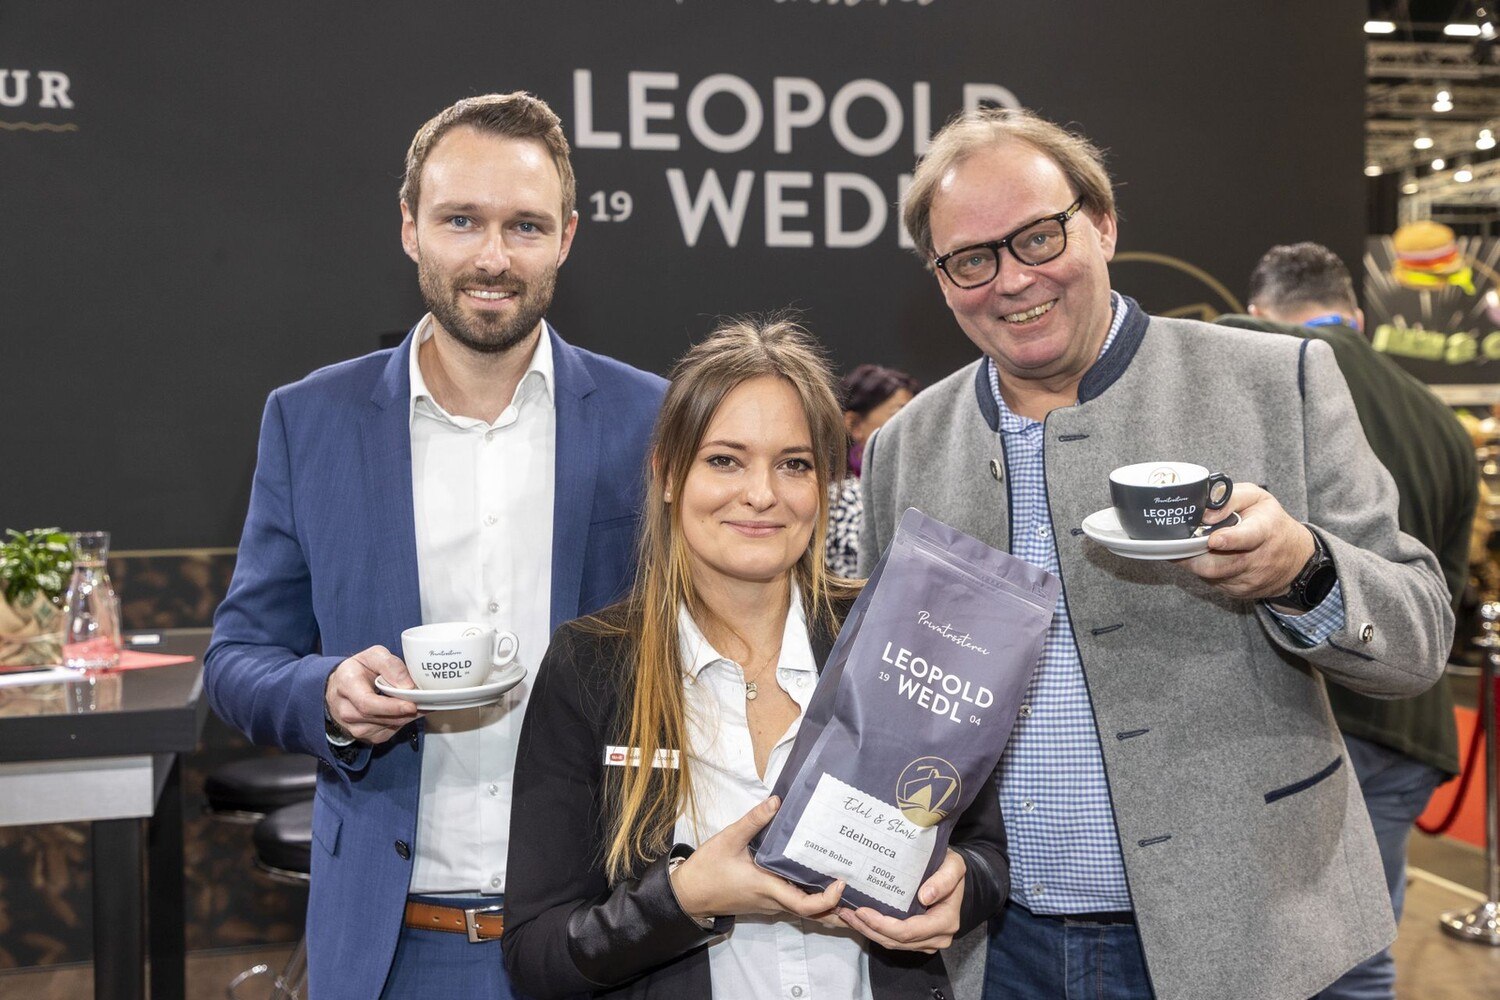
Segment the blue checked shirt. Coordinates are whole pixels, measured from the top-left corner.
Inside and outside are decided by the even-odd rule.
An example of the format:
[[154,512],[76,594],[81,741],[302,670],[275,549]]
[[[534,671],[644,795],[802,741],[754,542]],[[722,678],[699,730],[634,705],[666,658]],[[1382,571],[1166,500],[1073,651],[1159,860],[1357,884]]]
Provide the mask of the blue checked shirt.
[[[1013,898],[1034,912],[1056,914],[1130,910],[1131,904],[1095,722],[1065,598],[1060,594],[1042,653],[999,768],[999,797],[1009,842]],[[1012,554],[1060,576],[1045,487],[1043,423],[1012,413],[1001,395],[995,366],[987,361],[991,388],[999,407],[1001,433],[1010,486]],[[1344,624],[1341,591],[1337,585],[1319,607],[1300,617],[1277,616],[1299,640],[1314,646]],[[1117,293],[1112,292],[1113,320],[1099,357],[1110,349],[1128,312]]]

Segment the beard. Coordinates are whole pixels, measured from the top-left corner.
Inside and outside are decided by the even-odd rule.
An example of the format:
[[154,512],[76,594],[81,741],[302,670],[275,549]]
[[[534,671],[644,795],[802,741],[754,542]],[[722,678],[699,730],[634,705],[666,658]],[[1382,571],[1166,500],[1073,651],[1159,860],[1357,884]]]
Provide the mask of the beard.
[[[508,275],[493,277],[472,274],[450,279],[436,265],[422,258],[419,262],[419,285],[426,305],[440,325],[461,344],[474,351],[488,354],[503,353],[523,342],[539,323],[552,302],[558,268],[554,265],[539,275],[533,284]],[[515,308],[511,315],[466,311],[463,307],[464,287],[512,293]]]

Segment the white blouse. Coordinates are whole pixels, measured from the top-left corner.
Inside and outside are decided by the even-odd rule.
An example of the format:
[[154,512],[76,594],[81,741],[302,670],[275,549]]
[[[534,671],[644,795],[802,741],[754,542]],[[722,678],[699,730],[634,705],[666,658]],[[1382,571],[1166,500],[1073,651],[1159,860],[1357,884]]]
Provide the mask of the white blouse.
[[[800,597],[794,585],[775,680],[802,710],[770,752],[764,780],[756,773],[753,747],[747,720],[743,669],[714,650],[685,609],[679,614],[679,641],[683,664],[690,752],[686,756],[698,817],[678,816],[674,840],[696,847],[768,797],[788,757],[818,677]],[[738,916],[731,931],[707,947],[714,1000],[870,1000],[872,996],[865,938],[848,928],[831,929],[789,914]]]

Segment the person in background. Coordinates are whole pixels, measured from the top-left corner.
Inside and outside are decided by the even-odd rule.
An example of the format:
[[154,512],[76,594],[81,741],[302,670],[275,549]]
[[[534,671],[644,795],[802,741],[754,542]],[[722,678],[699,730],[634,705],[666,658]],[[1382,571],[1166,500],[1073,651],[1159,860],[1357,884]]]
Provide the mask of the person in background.
[[307,934],[311,996],[327,1000],[511,996],[499,949],[514,755],[531,681],[488,706],[422,715],[410,700],[380,694],[373,682],[413,686],[399,652],[401,631],[426,622],[471,621],[517,634],[521,661],[534,672],[553,627],[616,600],[630,584],[649,431],[666,385],[661,378],[565,343],[544,318],[576,228],[574,176],[560,122],[544,101],[520,92],[462,99],[421,126],[409,147],[400,198],[402,246],[415,263],[428,311],[400,346],[334,365],[273,392],[267,403],[250,503],[231,587],[217,614],[204,674],[208,699],[218,714],[253,740],[320,758],[313,815]]
[[[909,186],[903,221],[947,306],[982,357],[925,390],[868,442],[861,482],[865,501],[860,563],[871,566],[910,506],[1060,576],[1064,584],[1040,660],[1003,757],[997,782],[1012,869],[1011,899],[990,929],[984,987],[989,1000],[1306,1000],[1395,937],[1375,839],[1324,690],[1324,676],[1375,696],[1415,696],[1441,677],[1454,626],[1448,595],[1432,553],[1398,529],[1396,488],[1368,447],[1328,345],[1153,315],[1110,286],[1119,230],[1112,184],[1093,143],[1027,111],[989,108],[962,115],[935,135]],[[1172,560],[1141,561],[1089,538],[1082,523],[1110,510],[1109,473],[1130,462],[1191,461],[1231,475],[1235,485],[1200,553]],[[952,961],[958,983],[980,963]]]
[[830,487],[829,521],[825,549],[825,561],[830,572],[844,578],[855,578],[858,572],[858,541],[862,518],[859,478],[865,445],[869,437],[909,402],[921,388],[917,380],[905,372],[873,364],[861,364],[842,379],[839,388],[845,426],[849,437],[848,474]]
[[843,471],[845,437],[827,369],[812,338],[792,323],[732,321],[692,349],[676,366],[656,429],[635,589],[628,600],[558,630],[543,665],[518,749],[503,953],[517,987],[540,998],[583,995],[628,998],[887,1000],[952,996],[940,950],[961,930],[978,927],[1002,905],[1008,883],[998,805],[984,794],[958,819],[948,856],[918,892],[928,911],[900,921],[868,908],[837,908],[842,883],[812,895],[756,867],[746,844],[776,813],[771,790],[788,758],[824,662],[860,585],[827,574],[820,556],[829,482]]
[[[1455,605],[1468,579],[1470,531],[1479,496],[1478,468],[1470,438],[1451,410],[1422,383],[1374,349],[1363,334],[1364,321],[1347,267],[1331,250],[1314,242],[1271,247],[1250,277],[1249,316],[1220,316],[1218,323],[1328,343],[1349,388],[1359,420],[1372,450],[1394,479],[1399,497],[1399,525],[1436,554]],[[1394,913],[1399,923],[1404,900],[1407,846],[1411,829],[1437,786],[1459,772],[1453,700],[1446,676],[1421,695],[1403,699],[1375,699],[1335,684],[1327,690],[1375,831]],[[1388,947],[1358,965],[1319,994],[1319,1000],[1394,1000],[1396,978],[1394,961]]]

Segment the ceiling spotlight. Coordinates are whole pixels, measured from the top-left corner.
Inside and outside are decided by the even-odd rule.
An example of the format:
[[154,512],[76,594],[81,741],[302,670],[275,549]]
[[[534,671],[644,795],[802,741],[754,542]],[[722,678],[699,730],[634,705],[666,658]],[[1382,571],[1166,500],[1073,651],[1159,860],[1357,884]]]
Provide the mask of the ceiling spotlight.
[[1481,28],[1479,24],[1463,23],[1450,23],[1444,27],[1444,34],[1450,37],[1477,37],[1481,35]]
[[1444,113],[1451,112],[1454,106],[1446,91],[1440,91],[1438,97],[1431,106],[1432,110],[1437,113]]
[[1370,177],[1376,177],[1382,175],[1382,166],[1378,163],[1372,161],[1365,166],[1364,171],[1365,176]]
[[1432,160],[1431,163],[1431,169],[1434,171],[1440,171],[1444,170],[1446,166],[1446,161],[1440,157]]
[[1408,181],[1402,185],[1401,190],[1403,194],[1410,195],[1418,194],[1419,186],[1416,181],[1412,180],[1413,181]]
[[1369,20],[1365,22],[1364,29],[1365,33],[1370,34],[1391,34],[1395,32],[1397,27],[1394,22],[1386,20]]
[[1481,129],[1475,143],[1476,148],[1480,150],[1488,150],[1494,148],[1497,143],[1491,129]]
[[1473,180],[1473,176],[1472,171],[1467,167],[1461,167],[1453,173],[1453,179],[1459,183],[1467,183]]
[[1429,136],[1425,134],[1420,134],[1414,139],[1413,144],[1414,148],[1420,150],[1426,150],[1432,148],[1434,144],[1434,140]]

